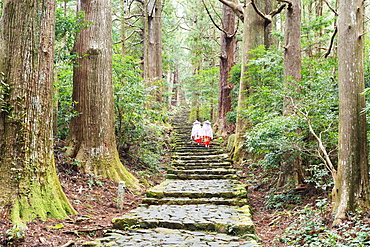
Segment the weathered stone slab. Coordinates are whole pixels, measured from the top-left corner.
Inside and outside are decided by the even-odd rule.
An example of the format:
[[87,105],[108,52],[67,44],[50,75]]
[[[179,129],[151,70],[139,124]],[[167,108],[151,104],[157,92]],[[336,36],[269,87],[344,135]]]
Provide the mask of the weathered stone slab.
[[255,230],[251,217],[249,206],[245,206],[241,207],[235,206],[217,205],[201,204],[199,205],[152,205],[147,207],[143,206],[140,207],[119,218],[116,218],[112,220],[114,228],[119,229],[127,229],[127,227],[154,228],[161,227],[175,229],[182,229],[196,231],[213,231],[221,233],[226,233],[236,235],[253,234]]
[[220,197],[202,198],[179,197],[175,197],[155,198],[147,197],[142,200],[142,204],[157,205],[169,204],[176,205],[198,204],[207,204],[222,205],[239,206],[243,206],[248,204],[248,199],[244,198],[224,198]]
[[192,154],[194,155],[184,156],[175,156],[175,155],[171,158],[175,159],[188,160],[224,160],[228,158],[228,155],[226,154],[208,155],[196,155]]
[[222,179],[220,180],[165,180],[160,184],[151,188],[147,192],[147,196],[156,198],[173,197],[205,198],[217,197],[228,198],[245,198],[247,195],[247,190],[245,185],[237,180]]
[[[188,165],[184,165],[172,166],[177,170],[190,170],[205,169],[216,168],[214,169],[221,168],[228,169],[232,169],[234,168],[230,165],[226,164],[212,164],[211,162],[211,165],[201,165],[193,164],[189,166]],[[169,173],[171,173],[170,171]]]
[[206,169],[190,169],[184,170],[180,169],[170,170],[167,171],[168,174],[185,175],[190,175],[194,174],[203,175],[221,175],[236,174],[236,169],[215,168],[208,169],[210,168]]
[[[219,155],[224,153],[222,151],[218,149],[213,149],[215,150],[201,150],[202,155]],[[194,152],[189,152],[189,150],[185,150],[181,151],[176,151],[175,156],[178,157],[185,156],[189,156],[194,155]]]
[[229,179],[234,180],[238,179],[238,176],[235,174],[218,175],[208,174],[203,174],[205,175],[199,174],[191,174],[187,175],[181,174],[167,174],[166,177],[168,179],[190,180],[208,180],[225,179]]
[[204,166],[208,166],[208,164],[213,164],[220,163],[229,162],[230,165],[232,163],[226,160],[207,159],[203,159],[205,160],[177,160],[173,161],[176,163],[191,164],[195,164]]
[[193,232],[185,230],[174,230],[163,228],[157,228],[155,229],[145,230],[113,231],[107,233],[105,237],[97,240],[93,242],[85,243],[83,247],[114,246],[152,247],[172,246],[179,247],[202,247],[219,246],[252,247],[256,247],[260,245],[251,237],[245,236],[245,238],[240,238],[236,236],[229,236],[229,235],[212,232]]

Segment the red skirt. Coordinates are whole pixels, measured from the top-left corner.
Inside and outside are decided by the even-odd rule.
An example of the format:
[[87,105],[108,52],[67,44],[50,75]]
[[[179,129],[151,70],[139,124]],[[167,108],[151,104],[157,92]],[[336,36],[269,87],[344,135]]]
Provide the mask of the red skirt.
[[202,142],[201,138],[199,139],[195,139],[195,142],[200,144]]

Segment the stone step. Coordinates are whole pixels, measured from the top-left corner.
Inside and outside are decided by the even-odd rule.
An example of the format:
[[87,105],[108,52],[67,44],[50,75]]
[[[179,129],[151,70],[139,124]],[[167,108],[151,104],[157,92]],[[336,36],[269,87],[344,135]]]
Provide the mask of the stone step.
[[211,143],[210,147],[205,147],[202,145],[198,145],[195,143],[191,141],[188,145],[178,146],[175,147],[175,150],[181,150],[183,151],[188,150],[189,152],[196,151],[213,150],[222,150],[221,146],[216,144],[214,145]]
[[215,168],[211,169],[207,168],[209,169],[187,169],[189,170],[181,169],[177,169],[169,170],[168,169],[167,174],[172,174],[180,176],[191,175],[196,175],[194,174],[203,175],[223,175],[236,174],[236,170],[234,169]]
[[192,170],[203,169],[216,168],[232,169],[233,167],[229,164],[227,162],[226,166],[225,164],[215,164],[209,163],[212,165],[206,164],[208,165],[199,165],[195,164],[189,165],[172,165],[173,168],[179,170]]
[[186,135],[190,136],[192,131],[192,126],[189,127],[191,128],[187,127],[181,128],[183,127],[175,128],[173,129],[175,134],[177,135],[181,135],[188,134]]
[[234,206],[243,206],[248,204],[248,199],[244,198],[225,198],[221,197],[201,198],[177,197],[154,198],[147,197],[142,200],[143,205],[144,204],[153,205],[161,205],[165,204],[178,205],[201,204],[227,205]]
[[[201,153],[203,155],[218,155],[223,154],[222,150],[216,149],[212,150],[201,150],[197,153]],[[175,152],[175,156],[189,156],[194,155],[194,152],[190,152],[187,150],[180,150],[182,151],[177,151]]]
[[[190,134],[189,136],[185,136],[181,138],[174,138],[172,142],[181,147],[184,146],[190,147],[194,147],[198,146],[201,147],[203,146],[199,145],[190,139]],[[211,144],[210,147],[220,147],[221,144],[216,142],[212,142],[211,140]]]
[[204,154],[213,153],[220,154],[224,153],[224,151],[218,148],[210,148],[200,147],[202,148],[188,149],[174,149],[173,151],[176,153],[191,153],[196,155],[200,154]]
[[231,166],[232,162],[228,161],[207,162],[200,162],[202,161],[192,162],[180,160],[176,160],[172,162],[172,166],[191,166],[195,166],[216,167]]
[[182,174],[167,174],[166,177],[168,179],[190,180],[207,180],[226,179],[237,179],[239,178],[238,175],[234,174],[219,175],[207,174],[202,175],[200,174],[188,174],[190,175]]
[[110,230],[105,233],[104,237],[93,242],[88,242],[82,245],[85,247],[98,246],[117,246],[148,247],[171,246],[182,247],[189,246],[205,247],[216,246],[252,247],[259,246],[253,235],[249,236],[248,234],[242,237],[232,236],[226,234],[213,232],[188,231],[186,230],[176,230],[165,228],[156,228],[154,229],[131,229],[126,231],[114,230]]
[[112,221],[114,228],[122,230],[129,228],[144,228],[148,229],[160,227],[174,229],[181,229],[195,231],[211,231],[221,233],[226,233],[234,235],[238,235],[251,234],[255,233],[255,228],[252,220],[249,206],[234,206],[222,205],[200,204],[198,205],[159,205],[141,206],[118,218],[114,218]]
[[186,164],[196,164],[206,166],[208,164],[220,163],[229,162],[229,164],[232,164],[232,162],[227,160],[225,161],[220,160],[216,159],[212,159],[196,160],[189,160],[177,159],[179,160],[174,160],[174,162]]
[[187,128],[176,129],[175,127],[174,132],[177,134],[175,134],[176,136],[183,135],[188,135],[186,136],[190,137],[192,132],[192,128],[190,127],[191,128],[185,127]]
[[228,159],[228,155],[226,154],[207,155],[201,155],[203,154],[195,155],[194,154],[192,155],[184,156],[174,155],[173,154],[172,159],[191,160],[213,160],[222,161]]
[[106,237],[96,240],[85,247],[100,246],[133,246],[137,247],[166,246],[195,246],[199,247],[212,246],[239,246],[250,247],[259,246],[254,235],[255,229],[248,204],[246,185],[238,181],[236,171],[232,166],[232,162],[223,151],[220,143],[216,141],[212,142],[210,148],[195,144],[190,138],[192,123],[188,123],[189,112],[181,112],[172,118],[172,123],[174,127],[174,155],[171,167],[167,172],[167,179],[158,185],[147,190],[146,196],[139,207],[122,216],[112,220],[114,228],[127,230],[123,231],[116,230],[110,231]]
[[204,198],[220,197],[224,198],[247,198],[247,190],[246,186],[242,183],[236,180],[223,179],[215,180],[171,180],[167,179],[160,184],[148,189],[146,193],[147,197],[158,198],[173,197]]
[[[209,166],[207,165],[200,166],[194,165],[196,166],[177,166],[172,168],[175,168],[177,170],[196,170],[209,169]],[[216,168],[233,169],[233,167],[229,165],[230,166],[213,166]]]

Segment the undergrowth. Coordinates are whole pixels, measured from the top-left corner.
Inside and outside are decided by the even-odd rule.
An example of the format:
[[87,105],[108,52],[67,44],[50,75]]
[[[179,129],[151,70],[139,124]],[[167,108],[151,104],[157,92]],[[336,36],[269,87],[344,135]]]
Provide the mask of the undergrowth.
[[295,212],[292,212],[292,218],[295,220],[285,230],[283,234],[276,239],[279,243],[284,243],[284,246],[294,246],[327,247],[331,246],[340,247],[349,247],[370,246],[370,222],[368,213],[362,213],[358,212],[352,215],[348,215],[348,219],[338,226],[333,227],[332,225],[333,217],[330,210],[330,202],[326,199],[318,199],[315,204],[308,204],[303,208]]

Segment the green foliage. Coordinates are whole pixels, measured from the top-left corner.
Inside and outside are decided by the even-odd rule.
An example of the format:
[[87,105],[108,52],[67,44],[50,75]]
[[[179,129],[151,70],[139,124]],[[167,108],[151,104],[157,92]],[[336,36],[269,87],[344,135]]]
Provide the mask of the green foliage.
[[219,67],[211,67],[207,69],[199,70],[196,75],[190,76],[187,78],[185,87],[188,93],[188,97],[190,101],[195,102],[194,106],[192,108],[192,113],[191,120],[195,120],[196,117],[199,120],[204,120],[206,119],[211,120],[212,115],[212,111],[218,104],[218,92],[217,94],[218,87]]
[[[364,69],[365,87],[366,87],[364,92],[366,99],[367,102],[369,102],[370,83],[370,59],[365,59],[364,62]],[[365,40],[364,58],[369,57],[369,56],[370,40],[366,39]],[[370,114],[370,105],[368,104],[366,104],[364,111],[366,114]],[[370,131],[368,131],[368,134],[370,134]]]
[[291,205],[297,205],[302,203],[302,200],[301,195],[297,194],[293,191],[289,191],[285,193],[276,193],[276,190],[272,189],[269,193],[265,198],[265,207],[269,209],[278,209],[287,208]]
[[71,63],[72,59],[76,58],[76,54],[70,52],[73,50],[74,43],[76,40],[77,35],[81,29],[86,28],[90,25],[88,22],[84,20],[85,16],[84,12],[79,12],[78,15],[64,12],[64,9],[57,9],[56,12],[55,35],[56,42],[55,57],[56,62],[62,62]]
[[[249,63],[249,75],[254,79],[252,83],[252,92],[246,100],[247,107],[241,110],[242,115],[250,121],[253,127],[247,131],[245,146],[249,152],[257,153],[264,157],[259,163],[265,170],[277,175],[281,165],[288,163],[298,157],[302,158],[304,168],[308,173],[307,182],[312,182],[323,189],[327,189],[332,185],[332,181],[318,154],[322,154],[308,127],[308,120],[317,135],[320,136],[328,152],[331,152],[333,163],[335,163],[337,132],[338,102],[337,87],[334,79],[336,75],[331,73],[336,63],[335,59],[320,60],[316,59],[303,59],[302,70],[302,80],[291,84],[283,83],[282,72],[282,53],[278,51],[265,51],[262,46],[251,52],[255,56]],[[290,114],[284,114],[283,110],[289,102],[291,109]]]
[[328,169],[326,169],[325,164],[316,162],[311,162],[313,163],[306,167],[306,172],[310,175],[306,177],[305,182],[308,183],[314,184],[316,188],[320,188],[326,191],[329,191],[334,185],[331,175]]
[[[297,157],[298,153],[298,148],[301,144],[304,136],[297,133],[297,130],[301,128],[302,123],[296,118],[292,117],[288,118],[281,116],[276,116],[270,115],[270,118],[266,117],[264,121],[257,124],[251,130],[246,133],[246,146],[249,152],[260,154],[265,154],[264,158],[259,162],[265,170],[272,170],[277,169],[285,162],[289,163]],[[285,156],[289,152],[289,159]]]
[[115,97],[116,123],[117,143],[120,150],[125,153],[126,159],[130,159],[139,165],[144,164],[149,166],[154,169],[164,155],[165,147],[168,140],[166,138],[166,128],[163,124],[168,118],[165,104],[154,108],[148,108],[148,102],[154,102],[150,93],[154,88],[146,88],[144,84],[139,66],[132,57],[127,56],[122,60],[121,55],[114,55],[114,67],[113,74]]
[[349,215],[349,220],[335,228],[331,228],[328,223],[331,220],[327,214],[327,210],[329,203],[325,198],[320,200],[317,200],[316,205],[309,205],[302,209],[294,213],[292,219],[294,219],[292,224],[286,228],[284,233],[278,238],[279,242],[284,243],[284,246],[307,246],[346,247],[368,246],[370,243],[370,225],[368,219],[365,214],[357,211],[357,214]]
[[99,187],[103,186],[103,182],[100,180],[98,180],[102,177],[94,174],[89,174],[88,177],[89,177],[87,181],[88,184],[90,188],[95,186],[99,186]]
[[231,92],[229,96],[231,98],[232,110],[227,113],[226,118],[228,122],[236,124],[236,110],[238,102],[238,96],[240,83],[241,73],[241,64],[238,63],[233,66],[229,74],[228,82],[234,85],[234,87]]
[[21,242],[23,241],[26,236],[25,232],[26,228],[22,226],[15,225],[13,228],[6,230],[7,242],[8,245],[16,245]]
[[56,24],[55,35],[56,41],[55,48],[55,71],[57,74],[57,79],[54,84],[54,101],[57,105],[56,109],[58,110],[57,117],[57,126],[58,130],[56,134],[57,137],[62,140],[66,138],[68,134],[70,119],[78,113],[73,111],[73,104],[78,103],[72,101],[73,81],[73,61],[78,55],[72,52],[73,48],[78,33],[82,28],[86,28],[89,24],[84,19],[84,13],[80,12],[78,15],[69,13],[65,13],[63,9],[56,9]]
[[9,94],[10,88],[9,84],[7,84],[4,80],[4,73],[2,72],[0,72],[0,111],[9,112],[9,109],[10,111],[7,101],[6,103],[6,99]]

